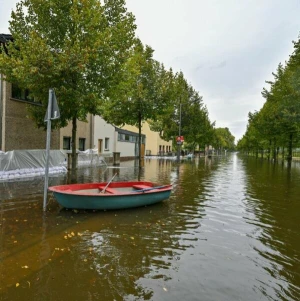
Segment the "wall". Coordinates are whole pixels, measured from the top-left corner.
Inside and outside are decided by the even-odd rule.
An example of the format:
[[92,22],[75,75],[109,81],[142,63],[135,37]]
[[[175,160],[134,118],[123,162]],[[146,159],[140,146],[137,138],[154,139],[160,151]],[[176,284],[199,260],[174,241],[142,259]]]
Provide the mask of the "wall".
[[[1,137],[2,139],[1,143],[2,151],[6,151],[28,149],[46,149],[46,131],[37,128],[34,122],[28,118],[28,113],[26,107],[33,104],[13,99],[11,97],[11,84],[4,81],[2,83],[2,104],[2,122],[2,133]],[[51,149],[59,149],[59,131],[52,131],[51,140]]]
[[[105,155],[109,155],[116,150],[115,130],[114,126],[105,122],[104,119],[99,116],[95,116],[94,119],[94,131],[93,148],[97,148],[98,150],[98,140],[102,138],[102,149],[101,154]],[[109,148],[105,150],[105,138],[109,138]]]
[[[172,141],[166,141],[160,138],[159,133],[157,132],[151,131],[148,123],[144,122],[142,126],[142,132],[146,137],[146,146],[145,144],[146,156],[149,151],[150,151],[151,155],[158,155],[159,151],[159,145],[165,146],[166,150],[169,145],[172,151]],[[138,128],[134,126],[126,125],[122,128],[138,133]]]
[[131,142],[119,141],[117,141],[117,136],[116,139],[117,143],[116,148],[116,152],[120,152],[120,156],[123,157],[130,157],[134,158],[135,156],[135,143]]
[[[85,138],[85,150],[88,149],[93,148],[92,141],[93,122],[93,118],[90,114],[87,117],[87,122],[79,121],[77,120],[76,144],[76,146],[77,150],[78,149],[79,143],[79,138]],[[60,129],[60,149],[63,149],[63,137],[72,137],[72,121],[70,121],[68,125],[65,127]]]

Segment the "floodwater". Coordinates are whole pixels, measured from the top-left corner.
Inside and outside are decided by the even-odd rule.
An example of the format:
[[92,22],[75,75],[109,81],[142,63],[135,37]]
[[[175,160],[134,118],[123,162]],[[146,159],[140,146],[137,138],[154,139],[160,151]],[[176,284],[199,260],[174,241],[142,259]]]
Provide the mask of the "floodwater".
[[[226,157],[186,160],[179,164],[170,160],[146,159],[140,180],[148,180],[163,184],[172,183],[174,187],[170,199],[152,206],[119,211],[82,211],[61,209],[50,193],[47,213],[43,214],[43,178],[24,181],[0,183],[0,300],[190,300],[221,301],[246,300],[300,300],[300,164],[289,167],[229,153]],[[137,180],[138,172],[134,162],[121,162],[121,168],[82,168],[78,170],[78,182],[107,181],[117,172],[116,180]],[[61,175],[49,179],[49,185],[68,183],[68,176]]]

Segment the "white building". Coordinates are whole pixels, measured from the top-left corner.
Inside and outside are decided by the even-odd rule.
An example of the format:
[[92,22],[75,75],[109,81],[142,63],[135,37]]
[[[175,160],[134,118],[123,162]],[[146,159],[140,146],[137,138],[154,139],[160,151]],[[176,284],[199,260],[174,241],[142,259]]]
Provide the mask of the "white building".
[[[94,116],[94,148],[98,148],[98,153],[105,157],[110,157],[114,152],[120,153],[120,158],[129,158],[127,159],[138,157],[139,152],[138,149],[138,134],[134,132],[123,129],[118,128],[104,121],[104,119],[99,116]],[[144,149],[145,141],[145,135],[142,135],[142,150]]]

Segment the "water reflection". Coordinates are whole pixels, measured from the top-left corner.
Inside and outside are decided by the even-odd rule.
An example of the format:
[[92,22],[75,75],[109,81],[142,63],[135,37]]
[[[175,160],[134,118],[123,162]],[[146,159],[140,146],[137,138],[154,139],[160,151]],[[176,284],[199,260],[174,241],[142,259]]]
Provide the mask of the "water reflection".
[[[77,169],[77,182],[108,181],[117,173],[115,180],[134,180],[138,178],[163,184],[172,183],[174,188],[169,200],[153,206],[119,211],[82,211],[61,209],[52,197],[49,198],[48,211],[43,216],[42,209],[43,180],[39,179],[14,183],[1,183],[0,188],[0,290],[1,300],[210,300],[296,300],[300,298],[299,285],[300,240],[297,229],[299,217],[299,168],[292,166],[289,172],[285,166],[247,159],[232,156],[184,161],[179,164],[170,160],[145,160],[144,169],[138,169],[135,162],[124,162],[118,167],[109,167]],[[68,177],[50,178],[50,185],[68,183]]]
[[[249,201],[249,208],[255,215],[255,217],[247,221],[257,227],[252,236],[257,241],[261,241],[260,245],[255,246],[255,249],[264,260],[265,264],[264,267],[274,280],[274,287],[277,296],[283,299],[298,300],[300,295],[299,285],[300,281],[300,258],[299,254],[300,246],[300,236],[298,228],[300,207],[299,198],[299,191],[300,169],[298,165],[293,168],[286,168],[280,164],[271,165],[264,161],[254,161],[250,159],[246,162],[245,167],[249,176],[249,195],[252,195]],[[262,292],[266,294],[265,289],[261,288]]]

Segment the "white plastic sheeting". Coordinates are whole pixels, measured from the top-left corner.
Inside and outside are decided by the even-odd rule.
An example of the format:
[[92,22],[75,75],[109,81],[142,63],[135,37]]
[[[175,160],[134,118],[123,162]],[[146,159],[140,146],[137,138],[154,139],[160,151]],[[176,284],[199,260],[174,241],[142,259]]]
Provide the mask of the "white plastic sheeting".
[[[176,160],[177,158],[177,156],[145,156],[145,159],[161,159],[172,160]],[[182,158],[182,156],[179,157]]]
[[105,161],[103,156],[99,156],[98,151],[97,149],[87,149],[89,150],[81,151],[77,151],[78,153],[78,166],[97,165],[107,165]]
[[[4,181],[10,179],[15,179],[20,178],[40,176],[45,174],[46,156],[46,150],[16,150],[3,153],[5,152],[0,152],[0,181]],[[64,173],[68,171],[65,166],[66,162],[66,156],[62,151],[58,150],[50,150],[49,167],[49,175],[53,174]]]

